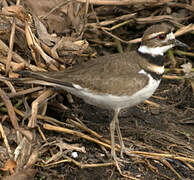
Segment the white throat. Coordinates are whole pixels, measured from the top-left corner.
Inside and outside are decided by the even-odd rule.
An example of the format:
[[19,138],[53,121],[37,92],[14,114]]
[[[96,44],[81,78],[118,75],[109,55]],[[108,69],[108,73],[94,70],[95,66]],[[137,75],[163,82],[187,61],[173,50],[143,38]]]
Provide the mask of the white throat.
[[[174,44],[172,44],[168,45],[159,47],[149,47],[145,45],[141,45],[138,50],[140,52],[145,54],[149,54],[153,56],[161,55],[163,56],[165,52],[175,46]],[[165,40],[163,40],[163,43],[166,43],[167,41],[175,39],[175,37],[172,31],[171,33],[167,34],[167,36]]]
[[175,46],[173,44],[169,44],[171,45],[168,45],[160,47],[149,47],[145,45],[141,45],[138,49],[138,51],[144,54],[149,54],[153,56],[161,55],[163,56],[166,51]]

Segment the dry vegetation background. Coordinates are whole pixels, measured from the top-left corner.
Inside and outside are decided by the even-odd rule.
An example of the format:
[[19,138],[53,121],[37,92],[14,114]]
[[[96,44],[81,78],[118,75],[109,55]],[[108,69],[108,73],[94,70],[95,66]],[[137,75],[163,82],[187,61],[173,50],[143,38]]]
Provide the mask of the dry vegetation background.
[[[35,1],[27,0],[21,1],[1,0],[0,27],[0,95],[1,99],[0,106],[0,179],[14,180],[35,179],[141,179],[149,180],[160,179],[185,179],[190,180],[194,179],[194,72],[193,66],[194,54],[194,0],[61,0],[43,0]],[[175,35],[190,46],[190,50],[170,50],[166,57],[166,73],[163,78],[164,83],[157,95],[145,104],[139,106],[136,110],[147,112],[147,121],[151,122],[150,128],[155,123],[152,119],[152,115],[158,117],[161,123],[159,130],[154,127],[151,131],[143,120],[140,127],[134,125],[134,121],[129,125],[123,120],[123,127],[127,127],[130,132],[128,135],[125,128],[125,141],[133,143],[134,149],[131,153],[136,156],[127,156],[127,166],[122,168],[122,175],[118,172],[113,163],[105,155],[110,149],[110,142],[102,137],[102,133],[108,139],[108,126],[104,119],[109,119],[108,114],[99,112],[93,107],[86,105],[81,101],[62,91],[47,87],[29,85],[25,85],[17,72],[24,70],[37,71],[62,71],[84,61],[90,61],[97,56],[132,50],[137,48],[144,30],[149,26],[159,22],[165,22],[175,26]],[[80,110],[85,108],[87,121]],[[93,128],[89,128],[83,123],[94,124]],[[141,113],[135,120],[143,118]],[[102,121],[95,123],[98,118]],[[16,80],[8,80],[12,77]],[[94,130],[99,131],[98,135]],[[164,130],[164,126],[169,128]],[[128,123],[130,120],[125,118]],[[119,145],[116,150],[119,151]]]

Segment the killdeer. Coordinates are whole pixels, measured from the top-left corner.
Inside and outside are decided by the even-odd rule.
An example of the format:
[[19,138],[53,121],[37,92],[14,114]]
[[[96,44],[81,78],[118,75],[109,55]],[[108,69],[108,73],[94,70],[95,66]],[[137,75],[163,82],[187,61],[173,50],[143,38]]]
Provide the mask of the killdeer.
[[119,125],[118,115],[121,109],[134,106],[147,99],[152,95],[159,85],[161,80],[162,75],[164,72],[164,58],[163,56],[166,51],[175,46],[181,46],[186,47],[187,45],[175,39],[175,36],[168,25],[158,24],[148,28],[144,33],[141,44],[137,51],[127,52],[120,54],[116,54],[99,57],[93,60],[63,72],[32,72],[26,71],[22,72],[23,76],[41,80],[40,83],[62,88],[71,93],[81,98],[87,103],[107,109],[110,109],[114,111],[114,116],[110,124],[111,148],[111,155],[114,160],[117,161],[117,156],[115,152],[115,128],[118,135],[119,141],[121,148],[121,157],[123,157],[123,153],[125,149]]

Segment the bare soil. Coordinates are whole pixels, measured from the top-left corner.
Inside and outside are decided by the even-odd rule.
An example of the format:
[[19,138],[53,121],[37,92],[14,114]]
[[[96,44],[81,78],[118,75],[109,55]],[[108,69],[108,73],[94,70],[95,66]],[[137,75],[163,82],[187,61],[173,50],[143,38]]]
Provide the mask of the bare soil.
[[[157,108],[143,103],[136,107],[123,110],[119,116],[121,129],[124,139],[126,147],[130,147],[134,151],[152,152],[179,155],[193,159],[194,151],[194,113],[193,109],[194,105],[194,98],[191,87],[184,81],[166,80],[164,79],[159,88],[154,95],[156,97],[149,99],[159,105]],[[164,158],[169,165],[161,162],[160,155],[158,155],[159,160],[154,159],[151,157],[131,157],[125,156],[126,162],[123,163],[122,170],[125,173],[131,176],[141,179],[148,180],[179,179],[170,167],[172,167],[183,179],[194,180],[194,172],[191,170],[186,162],[169,158]],[[45,168],[40,168],[40,174],[36,177],[48,176],[56,179],[81,179],[85,180],[94,179],[129,179],[121,176],[115,166],[84,168],[77,167],[74,163],[64,163],[52,167],[49,172],[45,171]],[[109,123],[112,117],[112,112],[105,110],[86,104],[81,100],[73,97],[75,100],[73,105],[74,107],[75,115],[79,117],[86,126],[109,140]],[[100,146],[81,138],[72,137],[71,143],[77,143],[86,148],[86,153],[78,153],[78,157],[74,159],[83,164],[93,164],[110,162],[110,160]],[[54,134],[55,136],[63,139],[65,135]],[[158,97],[164,97],[161,101]],[[73,156],[70,152],[69,156]]]

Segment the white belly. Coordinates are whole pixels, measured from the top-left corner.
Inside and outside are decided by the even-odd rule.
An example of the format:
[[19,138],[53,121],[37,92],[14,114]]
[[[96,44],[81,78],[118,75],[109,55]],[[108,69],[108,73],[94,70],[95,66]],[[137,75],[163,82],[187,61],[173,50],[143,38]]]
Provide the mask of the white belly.
[[127,96],[125,95],[121,96],[117,96],[108,94],[94,94],[86,88],[83,88],[78,85],[74,85],[75,89],[71,88],[67,88],[66,90],[75,95],[81,98],[86,102],[89,104],[91,104],[102,108],[109,109],[120,109],[134,106],[142,102],[152,96],[152,95],[155,91],[159,85],[160,81],[161,80],[157,80],[153,79],[151,75],[146,73],[144,70],[142,70],[138,73],[145,73],[147,74],[149,78],[149,82],[148,85],[131,96]]

